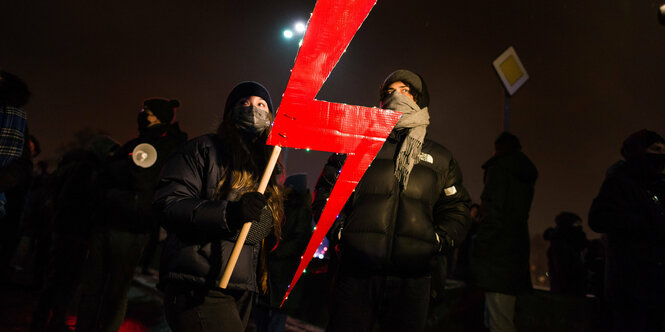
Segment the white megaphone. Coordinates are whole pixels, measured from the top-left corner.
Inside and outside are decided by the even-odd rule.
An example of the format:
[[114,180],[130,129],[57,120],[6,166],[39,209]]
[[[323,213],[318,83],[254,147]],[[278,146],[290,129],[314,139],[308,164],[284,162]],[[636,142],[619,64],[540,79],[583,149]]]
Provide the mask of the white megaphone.
[[157,158],[157,152],[155,148],[150,144],[146,143],[138,144],[134,149],[132,153],[132,159],[135,164],[143,168],[148,168],[152,166],[156,162]]

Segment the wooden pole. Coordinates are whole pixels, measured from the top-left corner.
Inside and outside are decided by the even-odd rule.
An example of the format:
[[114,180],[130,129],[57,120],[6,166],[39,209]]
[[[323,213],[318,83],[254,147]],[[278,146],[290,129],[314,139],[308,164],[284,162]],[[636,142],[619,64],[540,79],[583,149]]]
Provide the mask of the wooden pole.
[[[241,230],[223,274],[219,286],[220,288],[225,289],[228,285],[231,276],[234,269],[251,226],[252,222],[245,222]],[[258,191],[263,194],[266,189],[281,151],[281,146],[275,146],[260,181]]]

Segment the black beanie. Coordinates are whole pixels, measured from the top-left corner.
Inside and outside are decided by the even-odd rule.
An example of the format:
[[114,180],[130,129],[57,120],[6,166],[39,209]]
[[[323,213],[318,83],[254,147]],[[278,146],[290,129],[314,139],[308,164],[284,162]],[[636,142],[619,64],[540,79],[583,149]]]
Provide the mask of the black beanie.
[[170,100],[162,98],[151,98],[147,99],[143,102],[144,108],[149,110],[158,118],[161,123],[168,124],[173,120],[175,109],[180,106],[179,101],[174,99]]
[[[429,95],[427,87],[423,78],[419,75],[411,71],[403,69],[400,69],[395,71],[388,76],[383,83],[381,90],[382,94],[390,84],[399,81],[406,83],[416,92],[415,94],[418,107],[423,108],[429,106]],[[383,95],[379,97],[383,98]]]
[[639,131],[632,134],[624,141],[621,149],[621,153],[623,157],[627,160],[631,160],[638,159],[646,153],[646,149],[654,143],[658,142],[665,143],[665,140],[658,133],[645,129]]
[[260,97],[266,101],[268,105],[268,107],[274,118],[274,112],[272,103],[269,92],[264,86],[257,82],[251,81],[246,81],[240,83],[234,87],[227,98],[224,111],[224,117],[226,117],[227,113],[231,110],[238,100],[245,97],[254,96]]

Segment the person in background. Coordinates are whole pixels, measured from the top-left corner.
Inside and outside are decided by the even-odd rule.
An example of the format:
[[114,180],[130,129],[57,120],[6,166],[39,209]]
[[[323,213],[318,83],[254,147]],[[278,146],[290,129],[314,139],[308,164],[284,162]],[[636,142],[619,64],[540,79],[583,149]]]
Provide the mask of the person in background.
[[504,132],[494,141],[495,153],[482,167],[485,171],[484,178],[484,189],[481,195],[481,212],[471,264],[473,282],[485,291],[486,325],[491,331],[516,331],[514,321],[516,296],[528,293],[532,288],[529,265],[530,243],[528,227],[529,212],[533,198],[535,184],[538,174],[536,167],[522,151],[519,139],[511,133]]
[[[176,108],[180,106],[178,101],[161,98],[150,98],[143,102],[137,116],[139,136],[122,145],[108,162],[99,176],[99,185],[103,191],[98,224],[93,228],[87,274],[77,316],[76,331],[118,331],[126,313],[127,305],[127,295],[139,261],[152,233],[157,229],[159,220],[158,215],[152,208],[152,199],[162,168],[171,152],[187,139],[187,134],[181,131],[177,122],[173,122]],[[132,154],[135,148],[143,143],[152,145],[157,153],[154,165],[135,163]]]
[[28,192],[31,181],[33,167],[30,154],[27,124],[27,117],[24,108],[30,97],[30,92],[25,82],[17,76],[4,70],[0,70],[0,220],[2,227],[0,242],[0,284],[6,284],[11,280],[12,271],[10,264],[20,239],[19,232],[20,219],[25,198]]
[[119,145],[109,136],[99,136],[92,139],[87,148],[70,151],[64,155],[52,177],[50,198],[53,202],[53,214],[49,227],[51,237],[49,255],[39,301],[32,315],[31,332],[48,331],[69,331],[66,321],[66,316],[74,299],[84,274],[84,268],[89,252],[91,231],[96,219],[100,217],[99,210],[102,201],[99,183],[99,176],[106,161],[113,156]]
[[587,274],[583,258],[583,251],[587,248],[588,242],[586,235],[582,229],[582,220],[578,215],[571,212],[562,212],[555,217],[556,228],[549,227],[543,234],[545,240],[550,241],[550,245],[547,252],[551,292],[555,293],[579,296],[584,296],[586,293]]
[[270,288],[268,296],[259,297],[259,304],[253,309],[252,316],[258,332],[284,332],[288,311],[298,307],[298,292],[291,293],[288,300],[280,307],[282,300],[299,264],[304,251],[312,235],[312,213],[311,206],[312,196],[307,186],[307,174],[295,174],[288,177],[284,183],[284,207],[285,221],[281,232],[282,236],[277,245],[269,254],[269,269],[270,273],[269,284]]
[[591,229],[606,236],[605,294],[611,308],[614,331],[663,331],[665,316],[665,281],[665,212],[663,201],[665,197],[665,141],[662,136],[653,131],[644,129],[630,135],[622,144],[621,153],[624,159],[611,166],[608,170],[599,192],[591,205],[588,222]]

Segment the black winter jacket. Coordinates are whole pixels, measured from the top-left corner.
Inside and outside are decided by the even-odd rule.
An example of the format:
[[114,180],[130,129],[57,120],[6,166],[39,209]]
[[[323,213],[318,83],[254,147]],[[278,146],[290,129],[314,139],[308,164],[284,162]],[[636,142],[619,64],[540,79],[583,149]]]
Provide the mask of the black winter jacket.
[[[438,250],[437,233],[441,241],[449,241],[448,245],[460,243],[464,238],[470,224],[469,206],[470,198],[462,183],[462,174],[450,151],[435,142],[426,139],[423,145],[419,163],[415,165],[410,175],[407,188],[402,192],[394,173],[396,156],[405,133],[392,132],[361,180],[329,232],[330,241],[339,242],[342,267],[350,266],[357,271],[395,275],[408,275],[413,276],[429,274]],[[345,155],[331,155],[317,183],[313,206],[317,219],[323,209],[345,159]]]
[[535,184],[538,174],[536,167],[526,155],[518,150],[495,155],[482,166],[485,171],[484,181],[485,187],[481,196],[484,216],[479,223],[472,256],[471,265],[472,274],[477,285],[485,290],[515,295],[531,292],[532,287],[529,264],[530,246],[528,223],[529,214],[535,190]]
[[648,178],[643,171],[627,162],[620,162],[609,170],[598,195],[593,201],[589,215],[589,225],[594,231],[607,234],[606,290],[610,301],[620,304],[635,305],[639,303],[661,303],[665,294],[665,221],[665,211],[663,207],[665,196],[665,182],[662,178]]
[[[180,130],[178,123],[153,126],[142,132],[140,136],[129,141],[118,149],[108,163],[105,170],[100,177],[101,186],[105,192],[102,206],[103,226],[139,233],[149,233],[156,230],[158,223],[157,216],[152,209],[152,198],[159,179],[159,175],[168,157],[178,146],[186,141],[188,135]],[[135,147],[142,143],[149,143],[157,150],[157,159],[152,166],[145,168],[136,165],[132,159],[132,153]]]
[[[228,168],[227,164],[231,157],[230,145],[223,142],[215,135],[211,134],[196,138],[188,142],[172,156],[165,166],[155,194],[154,206],[163,213],[161,224],[168,232],[161,258],[160,281],[162,287],[169,285],[174,287],[191,288],[202,286],[216,288],[232,251],[237,230],[231,229],[226,218],[227,200],[213,200],[217,185]],[[257,292],[257,279],[256,275],[260,244],[252,245],[246,243],[243,247],[227,288],[246,290]]]

